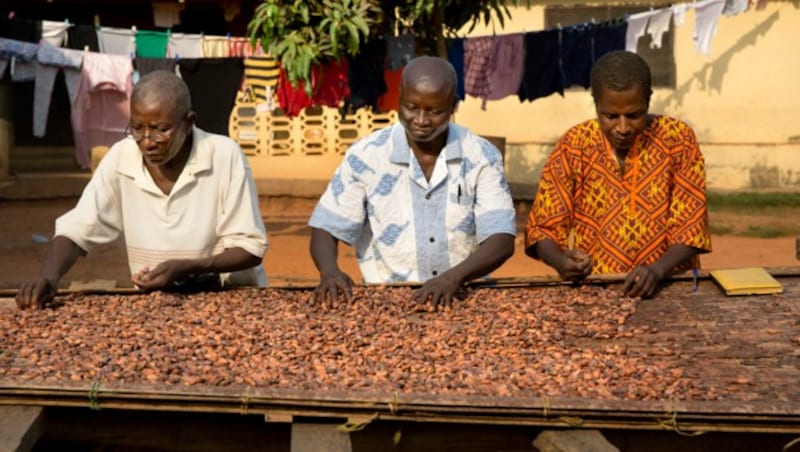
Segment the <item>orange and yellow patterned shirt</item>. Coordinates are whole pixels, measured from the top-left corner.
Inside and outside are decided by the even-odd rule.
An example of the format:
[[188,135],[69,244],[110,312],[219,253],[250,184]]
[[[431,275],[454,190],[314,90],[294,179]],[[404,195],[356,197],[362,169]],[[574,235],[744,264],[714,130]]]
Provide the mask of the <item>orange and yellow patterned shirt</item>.
[[[592,256],[594,263],[593,273],[628,273],[637,265],[651,264],[663,255],[672,244],[682,244],[707,252],[711,250],[709,226],[706,204],[704,160],[692,129],[681,120],[651,114],[647,128],[638,135],[625,160],[624,174],[596,119],[587,121],[573,127],[557,142],[543,170],[526,229],[526,252],[536,258],[535,242],[547,238],[553,239],[562,249],[572,248],[583,250]],[[683,270],[700,266],[696,255],[692,261],[675,270]]]

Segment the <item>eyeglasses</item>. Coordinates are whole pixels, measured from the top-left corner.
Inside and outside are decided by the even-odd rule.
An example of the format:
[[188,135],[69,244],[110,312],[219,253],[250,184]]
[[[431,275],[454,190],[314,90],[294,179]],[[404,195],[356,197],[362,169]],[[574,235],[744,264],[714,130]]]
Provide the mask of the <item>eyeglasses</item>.
[[151,141],[160,144],[169,141],[174,131],[182,126],[184,118],[184,116],[177,125],[172,126],[164,131],[157,128],[152,128],[152,129],[142,126],[132,126],[128,124],[125,131],[125,136],[131,138],[138,143],[147,138]]

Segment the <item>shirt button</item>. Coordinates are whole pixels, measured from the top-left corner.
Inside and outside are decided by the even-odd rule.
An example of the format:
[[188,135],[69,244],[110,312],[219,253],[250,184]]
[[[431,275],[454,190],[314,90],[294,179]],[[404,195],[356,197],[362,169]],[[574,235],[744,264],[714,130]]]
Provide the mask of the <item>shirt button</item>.
[[433,243],[435,242],[435,238],[434,237],[430,237],[429,240],[429,242]]
[[438,271],[434,270],[433,269],[432,274],[433,276],[437,276],[438,275]]
[[425,196],[426,201],[427,200],[430,200],[431,196],[431,193],[427,193]]

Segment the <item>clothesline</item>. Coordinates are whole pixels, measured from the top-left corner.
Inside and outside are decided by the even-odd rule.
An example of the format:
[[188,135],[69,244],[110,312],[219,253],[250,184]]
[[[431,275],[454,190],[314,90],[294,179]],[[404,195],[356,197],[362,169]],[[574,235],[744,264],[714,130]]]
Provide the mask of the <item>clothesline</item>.
[[[41,35],[32,42],[0,37],[0,78],[9,65],[13,81],[35,80],[33,136],[44,136],[51,94],[57,73],[63,71],[71,103],[77,160],[85,167],[90,166],[87,150],[96,145],[110,145],[121,137],[128,120],[128,107],[133,73],[157,68],[178,70],[189,85],[199,122],[209,131],[226,134],[229,113],[243,91],[254,95],[251,100],[271,105],[273,96],[287,115],[293,116],[312,105],[341,106],[353,109],[369,106],[376,110],[396,109],[402,67],[413,57],[414,37],[410,35],[388,37],[365,42],[356,56],[316,68],[312,77],[315,85],[311,96],[306,95],[302,86],[291,86],[276,61],[242,37],[202,35],[77,25],[67,22],[41,21]],[[500,99],[516,94],[521,101],[531,101],[575,85],[588,87],[591,65],[602,53],[619,49],[634,50],[639,38],[649,32],[653,37],[653,45],[658,46],[673,17],[680,26],[687,8],[692,7],[696,10],[695,40],[698,50],[708,50],[719,16],[727,11],[737,13],[747,9],[749,0],[705,0],[646,11],[610,21],[586,23],[531,32],[451,39],[448,58],[456,69],[459,79],[459,99],[468,94],[486,101]],[[65,45],[88,50],[61,48]],[[169,58],[170,52],[181,58]]]

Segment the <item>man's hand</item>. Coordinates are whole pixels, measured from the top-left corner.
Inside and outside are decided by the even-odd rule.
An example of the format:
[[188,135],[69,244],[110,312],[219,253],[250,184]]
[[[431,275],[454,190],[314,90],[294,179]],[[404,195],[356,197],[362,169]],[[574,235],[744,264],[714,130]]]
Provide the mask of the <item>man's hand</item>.
[[339,304],[341,295],[348,304],[353,301],[352,291],[353,281],[347,274],[337,269],[336,271],[329,273],[322,273],[320,283],[313,293],[311,302],[324,304],[329,307],[333,307]]
[[663,272],[656,265],[639,265],[628,275],[622,287],[622,295],[630,297],[641,297],[646,298],[652,296],[657,286],[664,276]]
[[424,304],[428,303],[433,311],[450,309],[454,298],[462,298],[463,294],[463,290],[462,283],[460,279],[451,275],[449,271],[437,277],[429,280],[419,289],[414,292],[413,300],[420,304]]
[[44,277],[40,277],[24,282],[20,287],[16,296],[16,303],[19,309],[25,309],[29,308],[38,309],[42,308],[53,299],[56,293],[56,287],[57,283],[53,283]]
[[189,261],[180,259],[175,259],[162,262],[151,270],[147,266],[131,277],[133,282],[140,288],[144,290],[152,290],[166,287],[189,276],[188,269],[189,265]]
[[583,279],[591,273],[593,266],[593,260],[590,255],[580,250],[566,250],[563,254],[563,258],[561,268],[557,270],[562,279],[569,280],[579,280]]

